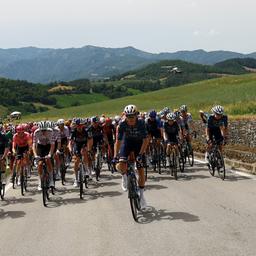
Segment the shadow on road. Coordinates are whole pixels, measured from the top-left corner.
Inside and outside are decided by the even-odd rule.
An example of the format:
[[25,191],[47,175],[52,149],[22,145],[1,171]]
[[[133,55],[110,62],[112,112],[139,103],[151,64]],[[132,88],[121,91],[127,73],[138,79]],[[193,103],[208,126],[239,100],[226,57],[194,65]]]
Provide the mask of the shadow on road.
[[180,174],[182,175],[178,176],[178,180],[186,181],[198,179],[205,179],[210,178],[210,176],[199,174],[190,174],[188,175],[184,174]]
[[113,197],[120,196],[123,194],[120,192],[116,191],[112,191],[98,192],[94,190],[95,191],[85,191],[84,198],[82,199],[81,200],[79,196],[79,192],[76,188],[75,190],[77,193],[77,197],[73,198],[63,198],[59,196],[53,196],[49,199],[52,199],[47,203],[47,207],[50,208],[54,208],[66,205],[75,204],[82,204],[92,200],[95,200],[100,198]]
[[5,200],[1,202],[1,206],[5,206],[15,204],[19,204],[19,203],[21,204],[32,203],[36,201],[32,198],[23,197],[19,198],[13,197],[8,197],[6,198],[5,199]]
[[167,189],[168,187],[162,185],[154,184],[146,184],[146,190],[154,190]]
[[5,211],[1,209],[0,210],[0,219],[11,218],[13,219],[20,218],[24,217],[26,213],[23,211]]
[[200,220],[198,216],[185,212],[170,212],[165,209],[156,210],[154,207],[148,207],[147,209],[142,211],[141,214],[141,216],[139,216],[138,223],[142,224],[146,224],[150,223],[154,221],[164,221],[162,220],[168,221],[181,220],[185,222],[195,222]]

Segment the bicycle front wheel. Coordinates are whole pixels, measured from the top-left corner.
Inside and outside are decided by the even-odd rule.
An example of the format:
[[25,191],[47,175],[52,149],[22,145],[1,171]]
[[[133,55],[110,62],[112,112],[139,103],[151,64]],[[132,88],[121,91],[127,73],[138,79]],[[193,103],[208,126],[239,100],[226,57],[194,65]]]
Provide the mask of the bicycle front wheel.
[[128,178],[128,194],[130,202],[131,212],[132,210],[132,215],[135,221],[137,222],[138,220],[138,213],[140,208],[139,197],[137,193],[137,191],[136,178],[129,175]]
[[80,192],[80,199],[83,199],[83,173],[82,166],[80,166],[79,171],[79,178]]
[[49,197],[48,193],[48,189],[46,179],[46,177],[42,177],[41,182],[42,194],[43,200],[43,204],[46,208],[47,204],[47,200]]
[[24,169],[22,169],[21,172],[20,180],[21,186],[21,195],[24,196],[25,185],[24,182]]
[[188,151],[188,157],[187,155],[188,158],[188,162],[191,167],[194,165],[194,156],[193,149],[192,149]]
[[176,181],[178,179],[177,172],[177,159],[176,154],[177,153],[173,152],[172,157],[172,173]]
[[218,150],[216,153],[217,167],[218,173],[220,178],[223,180],[225,179],[226,173],[224,160],[222,155]]
[[0,195],[2,200],[4,200],[5,190],[5,184],[2,183],[2,180],[0,183]]

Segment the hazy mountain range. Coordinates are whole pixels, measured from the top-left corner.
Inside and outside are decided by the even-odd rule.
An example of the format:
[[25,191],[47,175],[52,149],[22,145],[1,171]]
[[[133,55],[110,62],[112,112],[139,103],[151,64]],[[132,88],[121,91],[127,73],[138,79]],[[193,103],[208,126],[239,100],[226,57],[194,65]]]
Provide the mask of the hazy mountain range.
[[107,48],[91,46],[85,46],[81,48],[55,49],[46,49],[31,47],[8,49],[0,49],[0,77],[24,80],[33,82],[48,83],[54,81],[68,81],[82,78],[97,79],[107,77],[125,72],[161,60],[182,60],[194,63],[205,64],[214,64],[228,59],[237,58],[256,58],[256,52],[249,54],[244,54],[227,51],[217,51],[207,52],[203,50],[187,51],[180,51],[173,53],[165,53],[155,54],[142,51],[132,47],[118,48]]

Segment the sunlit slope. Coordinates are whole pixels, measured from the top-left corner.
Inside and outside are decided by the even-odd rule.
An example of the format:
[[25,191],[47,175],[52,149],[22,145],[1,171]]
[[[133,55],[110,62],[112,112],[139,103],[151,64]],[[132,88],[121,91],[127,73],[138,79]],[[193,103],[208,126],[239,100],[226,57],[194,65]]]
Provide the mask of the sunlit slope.
[[201,109],[209,111],[214,104],[219,104],[224,105],[227,113],[234,116],[239,115],[256,115],[256,74],[248,74],[250,75],[233,76],[203,81],[178,87],[174,87],[152,92],[111,100],[75,107],[66,108],[58,110],[52,110],[42,113],[30,115],[25,117],[26,120],[53,119],[61,117],[66,118],[78,116],[84,117],[102,113],[110,115],[120,114],[126,104],[135,104],[142,111],[146,111],[153,108],[159,110],[166,106],[173,108],[175,108],[183,104],[187,104],[191,113],[197,116],[198,110]]

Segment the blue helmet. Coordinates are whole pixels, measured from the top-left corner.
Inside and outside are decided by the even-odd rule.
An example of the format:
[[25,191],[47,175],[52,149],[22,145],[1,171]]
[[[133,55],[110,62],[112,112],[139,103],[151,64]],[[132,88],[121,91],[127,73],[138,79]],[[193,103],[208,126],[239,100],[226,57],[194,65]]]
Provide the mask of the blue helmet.
[[156,118],[157,114],[155,110],[150,110],[149,115],[149,117],[154,118]]

